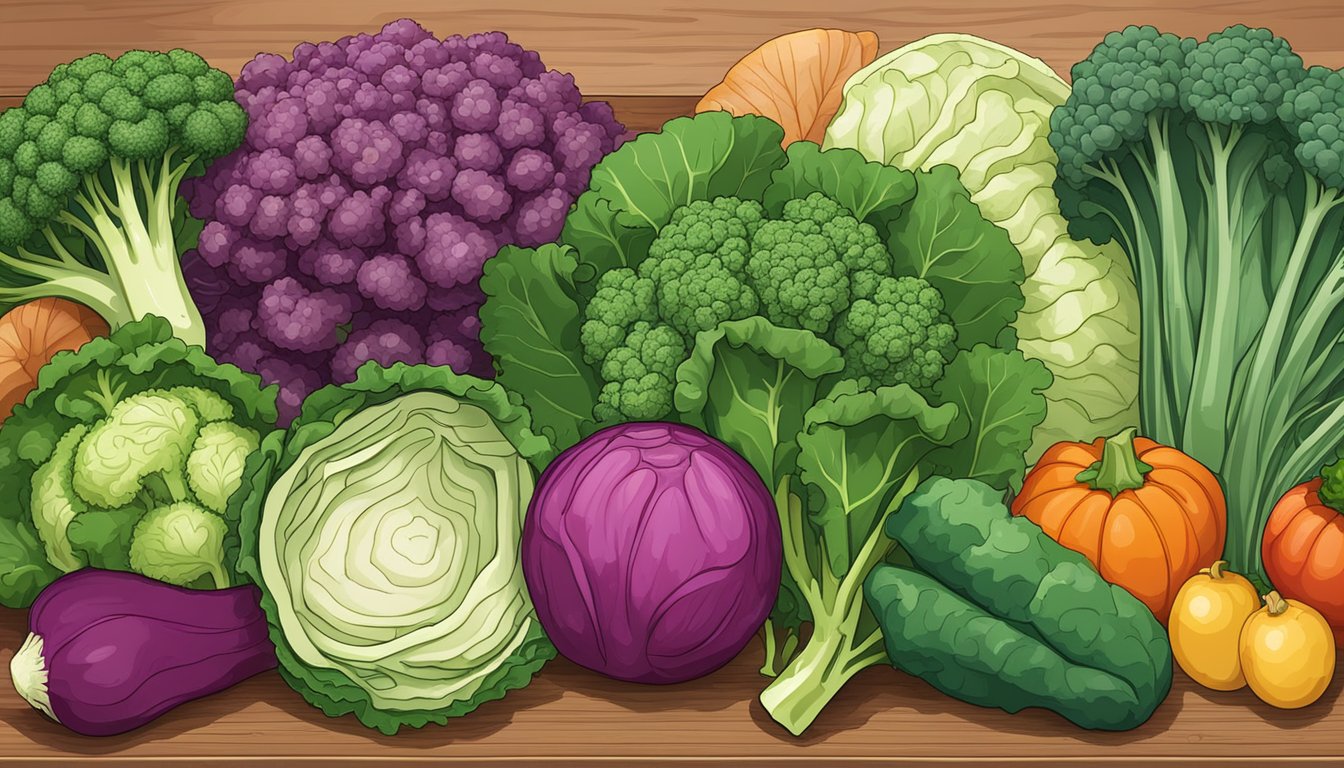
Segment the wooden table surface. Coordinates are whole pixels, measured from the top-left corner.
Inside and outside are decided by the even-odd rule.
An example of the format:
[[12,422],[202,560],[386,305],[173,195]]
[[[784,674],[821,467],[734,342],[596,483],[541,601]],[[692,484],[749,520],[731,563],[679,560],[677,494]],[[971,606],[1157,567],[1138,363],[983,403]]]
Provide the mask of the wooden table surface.
[[1261,703],[1247,690],[1220,694],[1201,689],[1178,672],[1172,693],[1146,725],[1124,734],[1081,730],[1044,709],[1012,714],[966,705],[890,668],[868,669],[846,687],[802,738],[794,738],[768,718],[755,698],[765,681],[758,675],[760,644],[755,642],[733,663],[705,679],[677,686],[652,687],[606,680],[560,659],[549,664],[532,684],[443,727],[432,726],[387,737],[359,726],[352,718],[328,719],[286,687],[277,674],[266,673],[218,695],[189,703],[134,733],[105,738],[79,737],[43,717],[10,691],[7,660],[27,630],[22,612],[0,610],[0,614],[0,764],[78,764],[92,757],[139,766],[209,766],[304,764],[327,766],[384,766],[432,761],[455,765],[526,766],[616,764],[774,766],[782,764],[867,766],[897,760],[911,767],[967,763],[1009,766],[1137,766],[1157,763],[1264,766],[1276,761],[1323,766],[1344,764],[1344,668],[1321,700],[1305,710],[1281,712]]
[[[754,698],[765,681],[756,674],[758,644],[716,675],[681,687],[653,688],[608,682],[559,659],[528,687],[449,725],[384,737],[347,719],[331,720],[309,707],[274,674],[262,675],[222,694],[192,703],[131,734],[105,739],[81,738],[46,720],[9,691],[8,659],[24,636],[24,613],[0,610],[0,764],[86,764],[92,759],[134,765],[382,765],[436,761],[482,765],[703,764],[864,764],[948,765],[973,760],[1002,765],[1109,766],[1164,763],[1344,765],[1344,704],[1338,700],[1344,669],[1321,702],[1303,711],[1282,712],[1259,703],[1248,691],[1220,695],[1200,689],[1178,673],[1173,692],[1147,725],[1123,735],[1082,731],[1048,712],[1030,711],[1015,716],[965,705],[889,668],[868,670],[846,688],[803,739],[792,738],[766,716]],[[596,0],[475,3],[405,0],[394,5],[355,0],[0,0],[0,107],[13,105],[56,64],[94,50],[115,54],[129,48],[190,47],[232,73],[259,51],[287,52],[298,40],[328,40],[410,15],[440,35],[502,28],[517,42],[540,51],[550,67],[573,72],[587,95],[609,99],[632,131],[654,130],[666,119],[690,111],[699,95],[739,56],[773,35],[812,26],[875,30],[885,51],[934,32],[961,31],[979,34],[1037,55],[1063,74],[1108,31],[1132,23],[1151,23],[1174,33],[1201,35],[1236,22],[1272,27],[1312,64],[1344,67],[1344,2],[1333,0],[1171,2],[1041,0],[1019,5],[997,0],[890,2],[773,0],[710,2]]]

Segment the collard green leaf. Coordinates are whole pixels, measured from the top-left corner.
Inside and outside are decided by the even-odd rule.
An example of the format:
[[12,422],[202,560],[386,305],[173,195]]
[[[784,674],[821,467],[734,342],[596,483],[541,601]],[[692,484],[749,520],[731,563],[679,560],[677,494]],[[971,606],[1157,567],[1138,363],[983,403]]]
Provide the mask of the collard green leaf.
[[760,316],[744,320],[723,322],[714,330],[700,334],[689,359],[678,368],[674,401],[683,421],[706,431],[728,444],[749,461],[772,491],[779,488],[781,479],[795,470],[796,436],[802,431],[806,411],[816,401],[822,378],[840,371],[844,364],[839,350],[806,330],[778,328]]
[[934,450],[963,438],[967,426],[956,405],[933,406],[907,385],[860,392],[851,382],[807,411],[805,432],[798,437],[800,452],[797,460],[803,482],[818,490],[820,496],[812,506],[812,519],[820,531],[820,547],[833,574],[843,576],[854,563],[856,555],[880,529],[885,518],[931,469],[925,461]]
[[852,211],[855,217],[872,225],[884,236],[915,193],[915,179],[911,172],[868,160],[856,151],[849,149],[821,150],[815,143],[800,141],[790,145],[787,151],[788,164],[774,173],[771,185],[765,190],[763,202],[770,215],[779,216],[787,200],[804,198],[814,192],[820,192]]
[[546,433],[559,451],[577,442],[584,433],[584,424],[592,421],[600,387],[594,369],[583,361],[579,337],[581,320],[574,281],[577,256],[574,249],[549,243],[533,250],[507,246],[486,263],[481,284],[487,298],[481,310],[482,326],[481,339],[499,371],[498,382],[523,397],[531,410],[536,427]]
[[951,166],[936,166],[930,171],[916,174],[917,191],[905,214],[895,222],[889,244],[899,274],[913,274],[927,280],[943,294],[947,312],[956,325],[958,346],[966,350],[980,343],[996,344],[1006,341],[1004,335],[1025,303],[1020,285],[1025,280],[1021,257],[1004,230],[985,220]]
[[958,354],[945,369],[943,377],[933,387],[939,402],[955,404],[968,418],[969,431],[963,440],[938,452],[936,459],[941,471],[952,477],[977,479],[999,488],[1019,489],[1026,469],[1025,455],[1031,444],[1033,431],[1046,417],[1047,401],[1043,394],[1051,385],[1053,377],[1041,361],[1025,358],[1021,351],[999,349],[982,344]]
[[781,143],[784,129],[768,119],[751,115],[736,117],[724,112],[712,112],[668,121],[658,133],[643,134],[603,159],[592,171],[588,190],[579,197],[565,224],[560,241],[577,249],[582,283],[616,267],[638,267],[658,230],[669,221],[674,210],[691,202],[725,196],[759,199],[769,182],[771,173],[786,162]]

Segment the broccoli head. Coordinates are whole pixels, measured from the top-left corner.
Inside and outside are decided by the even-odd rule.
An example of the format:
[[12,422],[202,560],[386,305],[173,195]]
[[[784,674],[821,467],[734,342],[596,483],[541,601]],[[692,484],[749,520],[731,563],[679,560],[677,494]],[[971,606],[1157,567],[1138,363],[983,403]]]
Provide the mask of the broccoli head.
[[183,248],[196,244],[177,193],[181,180],[239,146],[247,127],[246,115],[235,101],[232,78],[193,53],[179,49],[164,53],[130,51],[115,59],[97,53],[54,68],[45,82],[31,89],[21,106],[0,112],[0,304],[12,304],[44,296],[58,296],[90,306],[115,328],[149,313],[165,317],[187,343],[204,344],[204,330],[200,316],[186,289],[178,260]]
[[835,342],[844,352],[847,372],[871,387],[888,386],[904,383],[921,390],[927,390],[941,377],[945,366],[955,354],[956,331],[951,320],[945,312],[942,294],[920,277],[882,277],[872,299],[858,299],[841,318],[835,332]]

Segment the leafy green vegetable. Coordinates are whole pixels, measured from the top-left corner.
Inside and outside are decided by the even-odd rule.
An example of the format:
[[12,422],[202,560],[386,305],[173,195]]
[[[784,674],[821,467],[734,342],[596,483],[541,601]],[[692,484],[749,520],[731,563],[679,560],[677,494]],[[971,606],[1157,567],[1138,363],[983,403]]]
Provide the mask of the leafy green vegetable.
[[[851,150],[822,151],[803,141],[781,150],[782,128],[762,118],[706,113],[629,142],[596,166],[592,188],[581,196],[558,245],[501,251],[487,274],[482,336],[506,387],[544,401],[534,414],[538,428],[566,443],[610,422],[674,419],[702,428],[743,454],[773,491],[784,531],[785,567],[780,596],[767,627],[765,672],[780,676],[761,696],[769,713],[795,733],[803,731],[850,675],[882,659],[881,634],[862,600],[861,586],[871,567],[894,554],[881,524],[917,481],[933,474],[985,477],[1006,483],[1020,480],[1032,430],[1044,416],[1049,371],[1012,348],[1009,322],[1023,303],[1021,261],[1006,233],[984,219],[949,169],[915,173],[866,160]],[[510,333],[502,324],[521,313],[531,295],[546,297],[527,333]],[[795,656],[807,620],[814,622],[810,642]]]
[[212,360],[200,350],[173,338],[174,328],[161,318],[151,317],[124,325],[107,338],[94,339],[76,352],[60,353],[38,373],[38,387],[0,428],[0,495],[13,501],[0,516],[0,563],[11,576],[0,579],[0,604],[25,607],[57,575],[87,566],[134,571],[180,585],[223,588],[240,581],[228,553],[237,548],[236,527],[221,516],[228,496],[241,482],[244,456],[275,423],[275,389],[262,389],[258,378]]
[[1344,176],[1340,166],[1344,150],[1344,72],[1306,66],[1288,43],[1268,30],[1237,25],[1199,41],[1136,26],[1109,34],[1073,71],[1073,90],[1052,117],[1049,139],[1059,158],[1056,187],[1071,233],[1099,242],[1116,242],[1128,256],[1138,280],[1142,316],[1141,425],[1145,435],[1181,450],[1221,476],[1229,508],[1225,557],[1236,571],[1262,578],[1261,542],[1269,513],[1283,492],[1316,474],[1344,445]]
[[867,600],[883,629],[891,663],[961,700],[1014,712],[1031,706],[1052,709],[1083,727],[1113,730],[1131,729],[1145,722],[1167,694],[1172,674],[1170,650],[1165,631],[1143,604],[1120,587],[1106,583],[1083,556],[1056,543],[1027,519],[1011,516],[999,491],[977,480],[934,478],[921,485],[887,523],[888,533],[900,543],[919,570],[883,565],[874,570],[865,584]]
[[[877,59],[846,82],[842,105],[825,134],[824,148],[853,148],[869,160],[958,177],[964,189],[930,197],[927,215],[914,210],[904,243],[918,252],[936,254],[966,278],[964,290],[990,287],[1003,280],[1021,281],[1026,306],[996,307],[995,317],[986,317],[985,330],[995,330],[1004,319],[1013,324],[1018,347],[1030,357],[1043,361],[1054,375],[1046,418],[1036,429],[1030,459],[1058,440],[1089,440],[1137,424],[1139,325],[1134,283],[1119,247],[1070,240],[1053,190],[1055,154],[1047,140],[1051,112],[1068,97],[1069,86],[1041,61],[999,44],[961,33],[925,37]],[[942,247],[928,248],[940,224],[965,211],[969,200],[982,216],[1007,231],[1020,257],[1012,277],[999,271],[998,261],[958,262],[970,230],[953,228]],[[959,337],[963,345],[996,339]],[[952,289],[929,277],[946,294]],[[975,325],[960,318],[959,329]]]
[[523,518],[535,484],[531,462],[550,458],[550,442],[532,432],[529,412],[497,384],[426,366],[381,368],[369,362],[351,384],[327,387],[312,394],[287,433],[272,433],[248,462],[242,488],[230,500],[230,515],[240,518],[244,538],[238,566],[259,584],[283,676],[304,698],[332,717],[353,713],[365,725],[390,734],[403,727],[446,722],[525,684],[555,651],[542,633],[526,590],[519,554]]

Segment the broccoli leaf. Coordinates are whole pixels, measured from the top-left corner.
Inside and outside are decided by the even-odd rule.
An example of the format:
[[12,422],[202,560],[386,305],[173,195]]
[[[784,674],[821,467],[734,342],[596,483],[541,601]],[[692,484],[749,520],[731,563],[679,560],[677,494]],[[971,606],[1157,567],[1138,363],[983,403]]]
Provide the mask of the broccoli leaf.
[[915,196],[915,180],[912,172],[875,162],[869,162],[857,151],[845,149],[823,151],[814,143],[803,141],[791,144],[787,151],[787,165],[774,173],[771,185],[764,191],[763,202],[771,216],[779,216],[786,202],[793,199],[802,199],[814,192],[821,192],[850,210],[856,218],[872,225],[884,234],[901,215],[903,207]]
[[819,546],[834,577],[843,577],[852,569],[885,556],[885,550],[858,559],[859,552],[876,547],[871,541],[878,533],[885,518],[927,473],[923,462],[935,449],[955,443],[966,434],[967,424],[956,405],[933,406],[907,385],[862,392],[848,382],[808,410],[806,430],[798,439],[800,450],[798,460],[802,481],[819,490],[821,504],[814,509],[811,521],[802,523],[815,533],[805,538],[810,546]]
[[130,544],[136,526],[145,510],[135,507],[114,510],[90,510],[79,515],[71,522],[67,534],[72,548],[91,567],[118,570],[132,570],[129,552]]
[[802,431],[806,410],[816,401],[822,377],[840,372],[844,364],[839,350],[806,330],[778,328],[760,316],[745,320],[722,322],[717,328],[699,335],[690,358],[678,368],[674,403],[683,420],[718,437],[747,459],[773,492],[779,489],[784,477],[794,472],[797,451],[796,436]]
[[7,606],[28,606],[45,586],[59,576],[60,572],[47,561],[42,544],[29,524],[9,517],[0,516],[0,604]]
[[1052,383],[1053,377],[1041,361],[1025,358],[1021,351],[997,349],[983,344],[957,354],[933,389],[942,403],[955,403],[968,418],[969,430],[965,439],[939,452],[936,459],[942,471],[952,477],[978,479],[997,488],[1019,489],[1026,468],[1025,453],[1031,444],[1033,430],[1046,418],[1047,402],[1042,394]]
[[559,450],[576,443],[584,432],[584,424],[591,423],[600,388],[595,371],[582,358],[579,336],[581,320],[573,279],[577,263],[573,249],[549,243],[533,250],[507,246],[486,263],[481,285],[488,298],[480,311],[482,322],[481,338],[485,348],[495,360],[501,384],[526,398],[538,428],[545,431]]
[[584,284],[612,268],[639,266],[659,229],[669,221],[674,210],[693,201],[725,196],[759,199],[775,171],[787,161],[781,145],[784,130],[768,119],[756,116],[734,117],[727,113],[711,113],[669,121],[658,133],[645,134],[628,143],[593,168],[588,190],[580,196],[566,221],[560,241],[578,249],[581,269],[577,277]]
[[888,244],[896,263],[895,272],[913,274],[929,281],[945,297],[946,309],[956,325],[958,346],[966,350],[980,343],[1005,345],[1012,340],[1004,337],[1025,301],[1020,287],[1024,279],[1022,260],[1006,231],[985,220],[958,177],[956,170],[949,166],[935,166],[931,171],[916,174],[917,192],[904,216],[896,221]]

